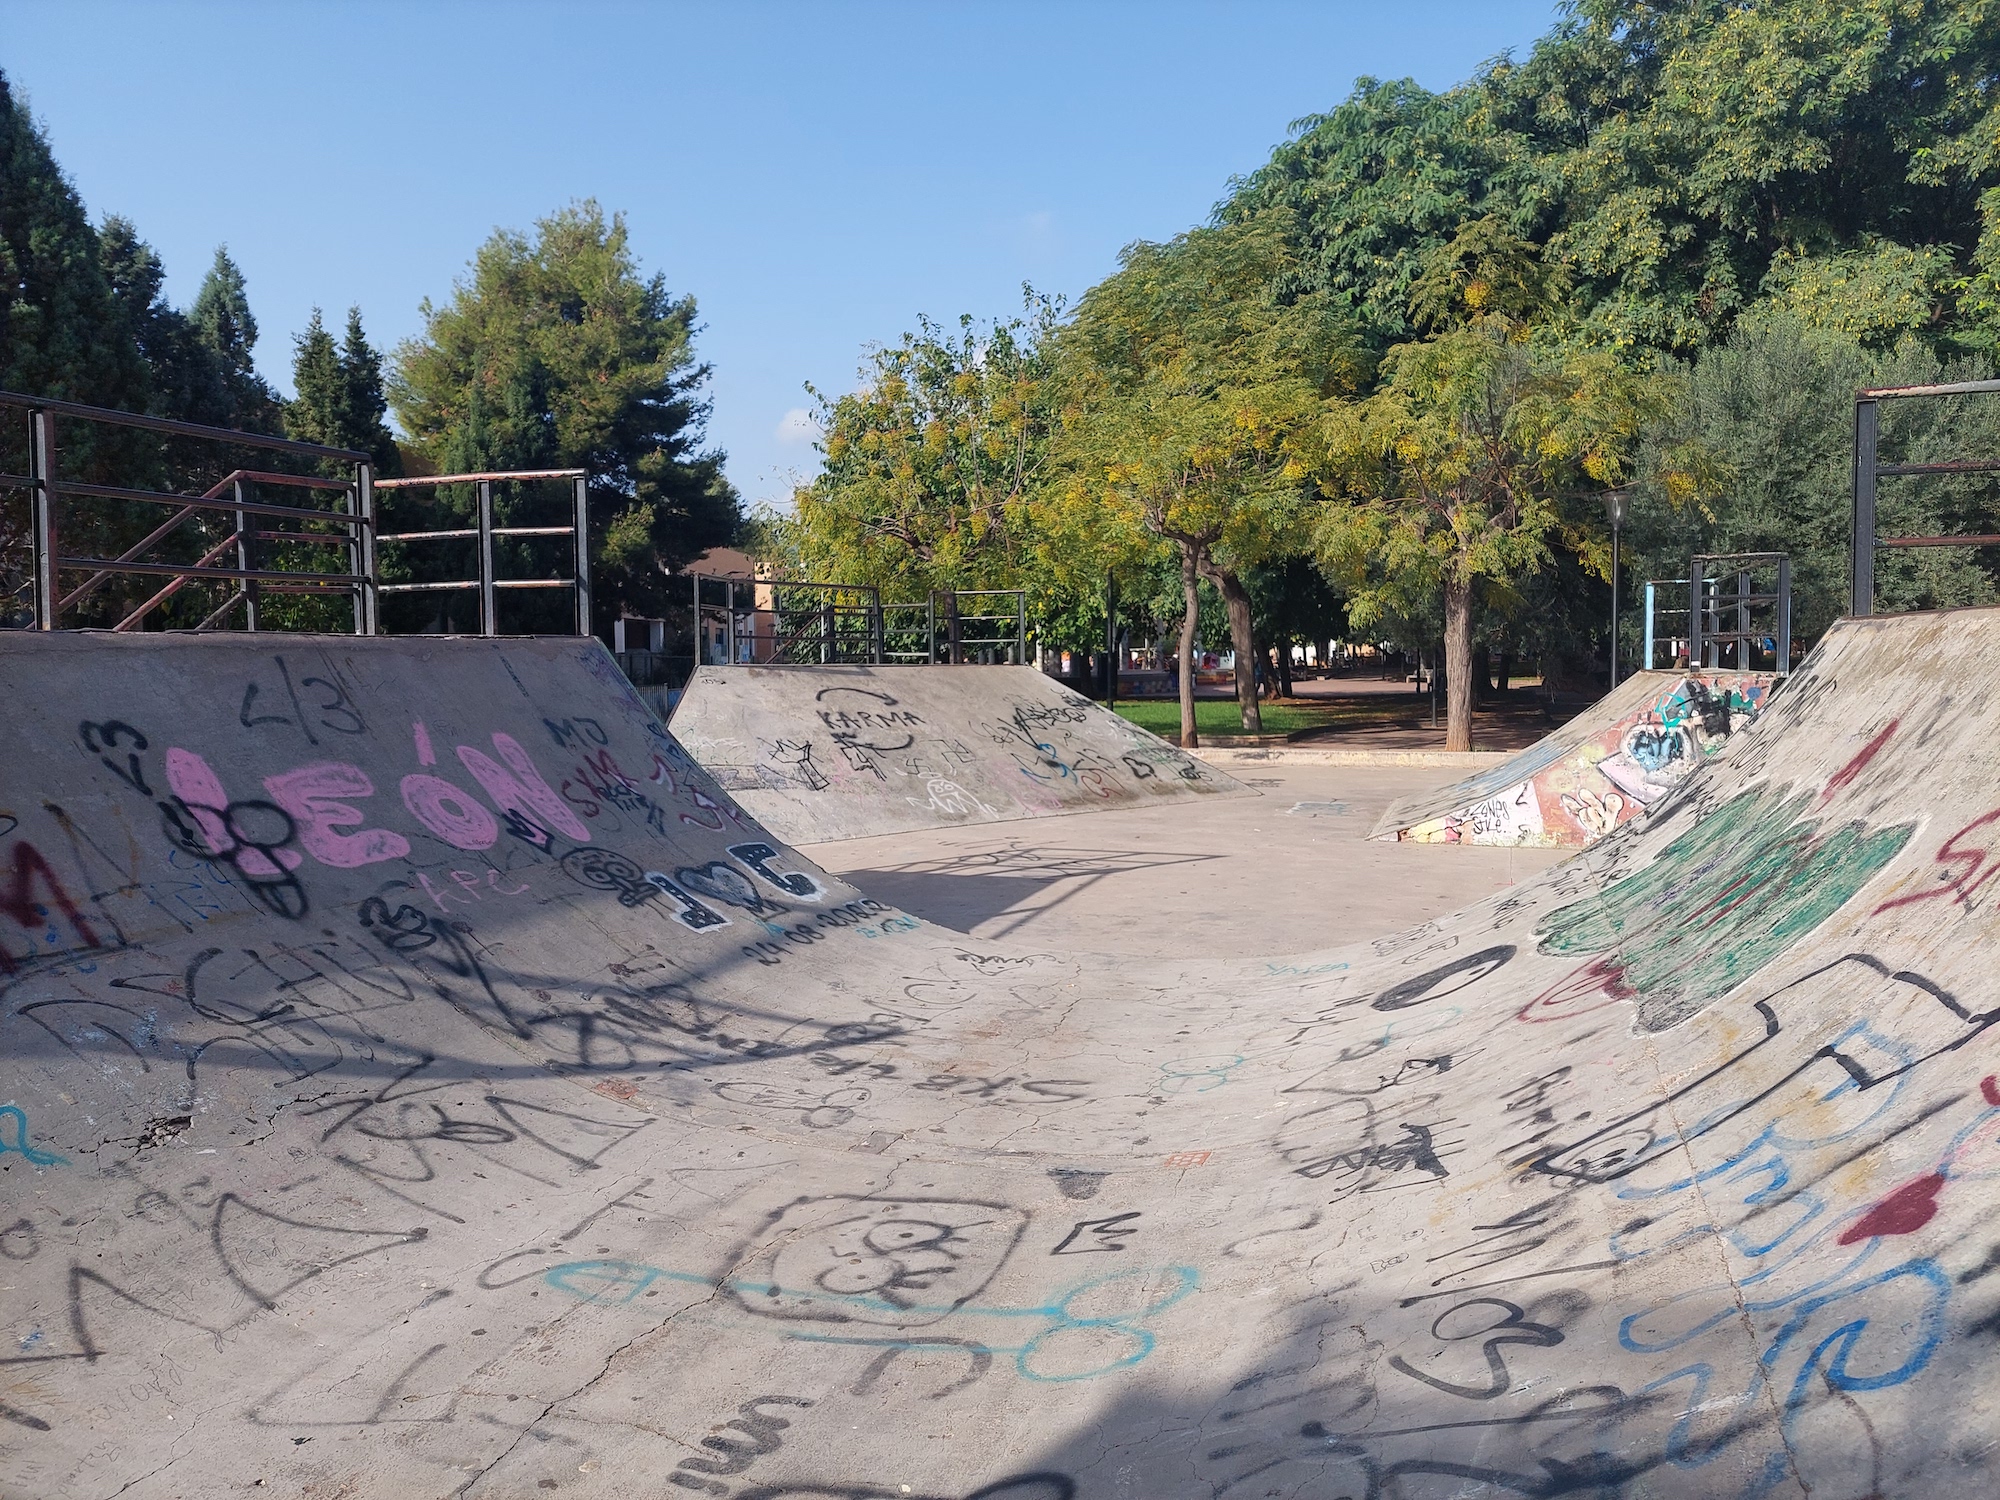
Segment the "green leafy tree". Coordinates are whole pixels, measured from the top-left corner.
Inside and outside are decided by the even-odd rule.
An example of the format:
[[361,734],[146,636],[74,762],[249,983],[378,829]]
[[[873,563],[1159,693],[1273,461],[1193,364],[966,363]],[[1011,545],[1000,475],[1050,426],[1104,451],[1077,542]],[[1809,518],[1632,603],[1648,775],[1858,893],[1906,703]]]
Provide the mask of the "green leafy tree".
[[600,633],[622,614],[662,615],[669,609],[669,580],[676,568],[733,538],[741,521],[738,497],[723,475],[721,453],[702,447],[709,407],[703,392],[711,371],[693,353],[697,311],[692,297],[672,297],[662,275],[642,275],[623,220],[586,200],[539,220],[532,236],[499,230],[483,245],[447,304],[424,303],[425,332],[397,348],[389,384],[389,402],[418,452],[437,473],[580,466],[590,471],[593,597]]
[[1603,544],[1575,504],[1579,496],[1621,483],[1646,405],[1644,385],[1604,353],[1537,339],[1536,323],[1560,303],[1561,283],[1529,245],[1491,218],[1472,222],[1429,260],[1411,295],[1412,317],[1432,333],[1388,350],[1377,389],[1363,401],[1332,409],[1324,425],[1330,486],[1347,500],[1322,510],[1317,539],[1323,563],[1351,591],[1353,619],[1360,625],[1409,610],[1412,600],[1434,587],[1442,596],[1448,701],[1446,749],[1471,750],[1472,664],[1477,590],[1483,580],[1503,588],[1547,565],[1555,544],[1595,554]]
[[1304,452],[1329,402],[1353,382],[1362,366],[1352,322],[1323,294],[1287,295],[1283,286],[1293,268],[1290,213],[1277,208],[1243,222],[1190,232],[1163,246],[1141,242],[1124,251],[1119,271],[1088,291],[1061,337],[1065,409],[1058,449],[1063,473],[1048,502],[1062,519],[1051,531],[1148,534],[1178,549],[1184,598],[1179,652],[1183,743],[1195,743],[1191,665],[1202,578],[1216,586],[1228,611],[1242,726],[1260,730],[1251,601],[1242,581],[1243,570],[1300,547],[1312,500]]
[[[1629,539],[1634,576],[1685,580],[1692,553],[1780,551],[1791,555],[1797,636],[1815,638],[1849,607],[1854,395],[1857,388],[1990,378],[1993,370],[1982,358],[1940,359],[1912,334],[1888,351],[1866,347],[1848,330],[1807,321],[1788,309],[1764,307],[1741,320],[1727,341],[1663,372],[1664,408],[1647,424],[1634,466],[1641,482]],[[1932,462],[2000,453],[2000,397],[1976,396],[1947,400],[1882,403],[1882,461]],[[2000,489],[1990,476],[1973,474],[1882,480],[1878,529],[1884,535],[1981,534],[2000,530]],[[1989,603],[2000,597],[1992,554],[1972,548],[1878,550],[1876,587],[1881,608],[1893,610]]]
[[982,325],[964,316],[955,334],[925,319],[896,345],[872,352],[859,390],[832,400],[815,391],[822,472],[795,492],[792,530],[798,562],[812,579],[875,584],[896,598],[921,599],[934,590],[1014,586],[1035,563],[1029,499],[1046,470],[1055,406],[1048,368],[1047,337],[1058,309],[1032,295],[1027,318]]

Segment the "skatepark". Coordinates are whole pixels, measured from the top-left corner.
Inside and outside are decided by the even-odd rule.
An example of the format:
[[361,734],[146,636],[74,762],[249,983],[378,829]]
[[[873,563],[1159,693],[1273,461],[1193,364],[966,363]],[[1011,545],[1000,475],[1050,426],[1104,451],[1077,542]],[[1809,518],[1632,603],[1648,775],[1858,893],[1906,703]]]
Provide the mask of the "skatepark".
[[[1583,852],[1366,844],[1380,854],[1482,860],[1486,895],[1391,930],[1348,931],[1334,907],[1281,953],[1213,941],[1141,952],[965,937],[805,858],[696,762],[590,641],[24,634],[0,636],[0,668],[21,725],[5,770],[5,1060],[0,1069],[6,1353],[0,1492],[25,1495],[981,1497],[1990,1494],[1991,1206],[2000,1092],[1984,1059],[1983,916],[1992,872],[1989,725],[1963,668],[2000,648],[2000,612],[1844,620],[1731,746]],[[1019,705],[952,685],[898,706],[995,775]],[[1284,881],[1283,830],[1335,827],[1219,770],[1190,808],[1250,817],[1271,882]],[[1160,815],[1145,807],[950,830],[951,837],[1103,843],[1090,825]],[[1079,766],[1096,709],[1034,735],[1033,767]]]

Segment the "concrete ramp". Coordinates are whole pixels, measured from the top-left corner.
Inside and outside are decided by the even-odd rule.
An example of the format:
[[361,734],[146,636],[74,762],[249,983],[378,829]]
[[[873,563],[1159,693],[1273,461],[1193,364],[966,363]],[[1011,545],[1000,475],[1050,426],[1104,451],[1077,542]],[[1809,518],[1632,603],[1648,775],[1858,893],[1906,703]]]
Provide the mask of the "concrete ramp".
[[1498,899],[1365,946],[1154,965],[972,945],[869,900],[788,851],[679,751],[592,643],[0,635],[0,953],[0,1493],[34,1498],[715,1496],[730,1500],[1108,1500],[1212,1497],[1944,1497],[1994,1495],[2000,1077],[1993,967],[2000,612],[1969,612],[1841,624],[1740,748],[1577,857]]
[[1030,818],[1246,791],[1238,782],[1032,668],[1000,666],[698,667],[671,720],[675,736],[738,802],[790,842],[811,843],[919,829]]
[[1647,672],[1633,675],[1584,712],[1502,764],[1390,807],[1378,822],[1370,837],[1425,842],[1583,847],[1648,810],[1698,767],[1725,754],[1735,736],[1755,721],[1776,681],[1770,674]]

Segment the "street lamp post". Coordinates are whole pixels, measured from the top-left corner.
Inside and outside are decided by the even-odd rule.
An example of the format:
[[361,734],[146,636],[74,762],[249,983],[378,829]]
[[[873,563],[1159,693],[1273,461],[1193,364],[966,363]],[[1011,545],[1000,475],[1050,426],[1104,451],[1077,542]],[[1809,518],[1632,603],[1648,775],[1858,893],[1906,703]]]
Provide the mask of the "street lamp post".
[[1610,649],[1610,687],[1615,689],[1619,681],[1618,640],[1618,621],[1620,550],[1620,533],[1628,512],[1629,495],[1624,490],[1611,490],[1604,494],[1603,499],[1608,520],[1612,531],[1613,551],[1611,578]]

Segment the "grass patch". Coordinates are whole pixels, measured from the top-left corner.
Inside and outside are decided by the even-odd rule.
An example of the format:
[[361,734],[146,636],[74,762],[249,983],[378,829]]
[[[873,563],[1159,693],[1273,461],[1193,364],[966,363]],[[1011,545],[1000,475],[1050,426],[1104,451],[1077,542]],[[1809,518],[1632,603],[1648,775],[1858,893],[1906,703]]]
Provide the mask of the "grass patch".
[[[1266,703],[1262,709],[1262,722],[1266,734],[1288,734],[1303,730],[1334,726],[1361,726],[1400,722],[1411,712],[1411,705],[1397,699],[1382,701],[1337,701],[1324,704]],[[1130,722],[1170,740],[1178,735],[1180,727],[1179,704],[1172,700],[1141,700],[1118,702],[1115,711]],[[1195,703],[1197,733],[1204,735],[1234,735],[1243,733],[1239,708],[1235,700],[1201,699]]]

